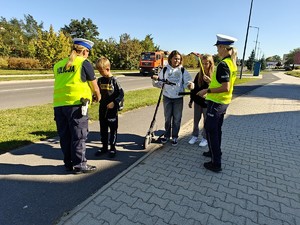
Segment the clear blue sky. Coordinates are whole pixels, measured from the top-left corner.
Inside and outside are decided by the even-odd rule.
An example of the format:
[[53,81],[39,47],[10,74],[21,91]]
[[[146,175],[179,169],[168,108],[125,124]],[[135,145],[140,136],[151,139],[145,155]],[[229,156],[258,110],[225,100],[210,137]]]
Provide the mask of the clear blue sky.
[[[8,20],[15,18],[24,20],[24,15],[30,14],[38,23],[44,22],[44,30],[48,30],[51,24],[56,32],[65,25],[69,25],[72,18],[80,21],[83,17],[89,18],[98,26],[99,38],[103,39],[114,38],[118,41],[121,34],[127,33],[133,38],[143,40],[147,34],[151,34],[155,44],[159,45],[161,49],[171,51],[175,49],[184,54],[192,52],[215,54],[217,49],[213,45],[216,41],[216,33],[229,35],[237,38],[236,46],[238,50],[238,56],[242,59],[246,35],[251,0],[228,0],[224,1],[218,0],[213,1],[207,0],[135,0],[92,0],[86,1],[72,0],[53,0],[49,1],[37,0],[1,0],[0,15]],[[296,48],[300,48],[300,25],[299,0],[276,1],[272,0],[253,0],[252,16],[250,25],[260,28],[249,28],[247,50],[244,58],[247,59],[254,48],[258,30],[259,32],[257,49],[258,55],[267,57],[277,55],[282,58],[283,54],[287,53]]]

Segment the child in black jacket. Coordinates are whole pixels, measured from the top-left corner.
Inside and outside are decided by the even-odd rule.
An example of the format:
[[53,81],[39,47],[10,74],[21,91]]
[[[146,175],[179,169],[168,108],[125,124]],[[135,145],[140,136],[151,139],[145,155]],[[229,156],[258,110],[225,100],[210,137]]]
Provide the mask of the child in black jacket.
[[[108,152],[108,144],[110,144],[109,156],[113,158],[116,154],[116,147],[118,123],[118,113],[119,109],[124,97],[124,92],[117,79],[117,78],[112,75],[110,69],[111,65],[109,59],[102,57],[97,60],[96,67],[101,75],[97,81],[101,93],[101,97],[99,109],[100,132],[101,136],[102,148],[98,150],[94,155],[98,156],[102,154]],[[109,136],[108,129],[110,129],[110,134]]]

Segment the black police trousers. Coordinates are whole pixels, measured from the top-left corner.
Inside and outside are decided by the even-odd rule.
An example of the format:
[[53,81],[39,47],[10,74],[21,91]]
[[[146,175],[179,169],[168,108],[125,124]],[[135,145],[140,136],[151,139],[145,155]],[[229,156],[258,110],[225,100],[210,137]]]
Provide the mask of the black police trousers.
[[54,115],[56,123],[57,129],[60,139],[60,144],[62,151],[64,155],[64,162],[66,166],[73,166],[76,168],[85,168],[87,160],[85,156],[86,152],[86,145],[85,143],[87,138],[88,132],[88,116],[82,116],[81,109],[81,105],[76,106],[66,106],[54,107]]
[[207,101],[207,116],[205,122],[205,127],[207,136],[208,146],[212,154],[212,163],[219,165],[221,165],[221,154],[222,156],[221,148],[222,132],[222,128],[224,117],[225,114],[228,107],[228,104],[221,104],[210,101]]

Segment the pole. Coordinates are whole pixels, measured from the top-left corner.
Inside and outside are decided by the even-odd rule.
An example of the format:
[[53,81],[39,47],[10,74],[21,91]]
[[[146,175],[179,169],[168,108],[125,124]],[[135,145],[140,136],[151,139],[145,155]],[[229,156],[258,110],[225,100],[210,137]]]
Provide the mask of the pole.
[[248,22],[246,35],[244,47],[243,57],[242,62],[240,74],[240,79],[242,78],[242,74],[244,62],[245,55],[247,42],[249,29],[251,17],[252,11],[253,0],[251,0],[251,4],[250,9]]
[[257,30],[257,34],[255,44],[255,53],[254,51],[255,54],[255,58],[257,54],[257,47],[258,39],[259,31],[259,27],[253,26],[249,26],[252,28],[256,28]]

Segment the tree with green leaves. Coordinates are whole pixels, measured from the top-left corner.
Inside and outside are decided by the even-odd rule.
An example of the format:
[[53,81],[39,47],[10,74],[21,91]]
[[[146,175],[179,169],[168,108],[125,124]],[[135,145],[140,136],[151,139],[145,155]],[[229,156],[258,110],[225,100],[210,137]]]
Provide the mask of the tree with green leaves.
[[290,53],[287,54],[284,64],[287,66],[291,65],[292,64],[293,64],[293,68],[294,68],[295,60],[296,53],[300,52],[300,48],[297,48],[292,50],[291,49]]
[[255,60],[255,52],[256,51],[252,50],[251,54],[246,62],[246,66],[248,70],[252,71],[254,62]]
[[48,68],[46,69],[52,68],[55,63],[59,60],[66,57],[70,54],[71,48],[71,41],[69,37],[67,37],[61,32],[57,35],[54,31],[52,26],[50,26],[49,32],[39,32],[38,37],[38,38],[35,44],[36,48],[36,58],[38,58],[43,68]]
[[261,65],[261,70],[265,70],[267,65],[266,61],[264,57],[264,54],[259,61]]
[[93,55],[90,57],[91,61],[95,62],[96,59],[102,56],[103,56],[109,59],[111,63],[111,67],[112,69],[116,69],[119,68],[119,54],[118,45],[115,39],[114,38],[110,38],[105,40],[100,40],[96,41],[94,46],[92,50]]
[[143,51],[143,48],[139,40],[135,39],[131,39],[129,34],[125,33],[120,36],[120,42],[118,46],[119,54],[119,65],[121,69],[137,69],[138,67],[140,55]]
[[68,36],[80,38],[84,38],[92,41],[96,41],[99,34],[97,25],[93,24],[92,20],[91,19],[87,19],[83,17],[81,21],[72,19],[70,24],[67,26],[66,24],[62,29],[61,27],[61,31],[63,31],[66,37],[67,36]]
[[153,37],[152,39],[151,34],[147,34],[149,35],[146,35],[145,39],[141,41],[141,44],[143,48],[144,53],[145,52],[153,52],[158,50],[158,46],[155,46],[154,42],[153,41]]

